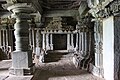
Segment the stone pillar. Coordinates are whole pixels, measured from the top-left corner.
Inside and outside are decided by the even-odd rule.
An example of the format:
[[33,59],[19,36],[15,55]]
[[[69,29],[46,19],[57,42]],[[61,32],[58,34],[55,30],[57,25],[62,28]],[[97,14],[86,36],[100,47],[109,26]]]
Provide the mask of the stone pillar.
[[32,31],[30,27],[29,32],[29,43],[31,50],[32,48]]
[[80,29],[79,31],[79,52],[81,52],[82,48],[82,34]]
[[46,50],[50,50],[49,38],[49,34],[47,32],[46,37]]
[[5,29],[3,29],[3,49],[5,53],[5,45],[6,47],[5,40]]
[[76,44],[75,51],[78,51],[78,31],[76,34]]
[[104,76],[105,80],[120,80],[120,15],[115,15],[117,16],[112,16],[106,19],[103,19],[103,60]]
[[[1,32],[2,30],[0,28],[0,49],[2,45],[2,33]],[[0,27],[1,27],[1,26],[0,25]]]
[[45,47],[46,43],[45,39],[45,35],[44,32],[42,36],[43,36],[42,40],[43,38],[42,43],[42,47],[45,51],[46,49],[46,45]]
[[40,56],[40,34],[39,29],[37,29],[36,36],[36,55],[39,56]]
[[88,29],[87,31],[87,26],[83,27],[85,28],[84,33],[84,54],[86,57],[88,50],[88,44],[89,46],[88,41],[88,33],[87,35],[88,31],[87,33]]
[[33,52],[31,53],[35,53],[35,30],[33,24],[31,30],[32,28],[32,48]]
[[82,45],[81,46],[81,54],[84,55],[85,47],[85,37],[84,26],[82,26],[81,37],[82,44],[81,42]]
[[10,74],[20,76],[22,76],[26,74],[31,74],[32,72],[32,53],[29,48],[29,25],[27,21],[28,19],[29,21],[30,17],[29,13],[33,12],[33,8],[32,10],[30,5],[29,7],[26,3],[22,3],[18,4],[15,4],[11,6],[8,7],[8,10],[13,12],[12,17],[12,18],[16,18],[16,23],[14,24],[15,32],[14,30],[15,40],[16,40],[15,43],[16,47],[15,45],[16,50],[12,53],[12,67],[10,69]]
[[8,29],[6,29],[6,47],[10,46],[9,45],[8,42],[8,37],[9,33],[8,35]]
[[53,34],[50,34],[50,50],[53,50],[53,40],[52,37],[53,39]]
[[71,48],[73,51],[74,47],[73,36],[72,32],[71,34]]
[[71,49],[70,48],[70,34],[68,32],[67,37],[67,50]]
[[95,45],[95,66],[93,72],[94,75],[101,77],[103,77],[103,59],[102,46],[103,43],[102,40],[103,42],[102,38],[103,40],[102,36],[103,38],[102,34],[103,36],[102,30],[103,32],[102,28],[102,24],[101,21],[96,20],[98,21],[95,22],[94,31]]

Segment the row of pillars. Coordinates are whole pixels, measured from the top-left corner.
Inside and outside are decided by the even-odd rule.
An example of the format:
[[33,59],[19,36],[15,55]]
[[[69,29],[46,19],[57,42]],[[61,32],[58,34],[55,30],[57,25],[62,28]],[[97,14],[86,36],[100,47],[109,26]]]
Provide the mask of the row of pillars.
[[42,48],[47,51],[48,50],[53,50],[53,38],[52,40],[53,36],[52,34],[45,33],[47,34],[43,33],[42,36],[43,34],[42,41]]
[[[3,25],[0,30],[0,47],[1,51],[0,49],[1,53],[0,51],[1,55],[5,55],[6,56],[1,56],[1,60],[4,59],[11,59],[11,53],[13,50],[13,45],[14,47],[13,42],[13,30],[15,30],[11,28],[7,28],[4,26]],[[2,27],[4,28],[3,30]]]
[[76,48],[75,46],[76,51],[76,55],[73,57],[76,57],[72,59],[75,59],[75,62],[74,62],[76,66],[77,67],[81,68],[85,68],[88,69],[88,67],[89,63],[92,61],[93,55],[93,51],[92,53],[93,50],[91,49],[95,48],[92,46],[94,46],[93,39],[94,41],[93,33],[93,29],[95,29],[91,27],[90,29],[90,26],[86,26],[86,25],[83,26],[79,24],[75,26],[79,29],[77,29],[76,40]]
[[[42,40],[42,44],[43,42],[42,47],[45,51],[46,50],[53,50],[53,34],[49,33],[43,33],[42,36],[43,34]],[[67,35],[67,49],[68,51],[74,49],[73,35],[73,33],[70,34],[69,32]],[[62,34],[62,33],[61,32],[61,34]]]

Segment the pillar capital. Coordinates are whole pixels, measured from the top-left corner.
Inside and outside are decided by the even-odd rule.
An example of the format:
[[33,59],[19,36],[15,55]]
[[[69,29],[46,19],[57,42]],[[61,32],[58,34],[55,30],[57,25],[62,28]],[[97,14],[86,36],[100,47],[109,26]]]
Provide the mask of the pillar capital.
[[31,13],[35,12],[35,10],[32,6],[27,4],[28,3],[17,3],[13,5],[7,7],[8,10],[14,13]]
[[26,20],[31,19],[31,16],[27,14],[29,14],[35,12],[35,10],[32,6],[27,4],[28,3],[16,3],[18,4],[11,5],[7,7],[7,10],[11,11],[13,14],[12,13],[11,17],[14,18],[20,19],[18,18],[23,19],[28,19]]

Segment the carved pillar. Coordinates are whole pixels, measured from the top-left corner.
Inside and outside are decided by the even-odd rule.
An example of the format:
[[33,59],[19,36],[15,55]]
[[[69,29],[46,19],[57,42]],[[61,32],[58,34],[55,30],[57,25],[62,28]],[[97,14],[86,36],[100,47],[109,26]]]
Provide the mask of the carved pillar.
[[78,43],[79,45],[78,40],[78,36],[79,36],[77,31],[76,36],[76,44],[75,51],[78,51]]
[[[2,45],[2,30],[0,28],[0,49]],[[1,26],[0,25],[0,27],[1,27]]]
[[6,44],[5,39],[5,29],[3,29],[3,49],[5,53],[5,47],[6,45],[5,42]]
[[33,52],[31,53],[35,53],[35,30],[33,25],[31,26],[32,28],[31,27],[32,31],[32,48]]
[[29,7],[26,3],[21,3],[19,4],[15,4],[11,6],[8,7],[8,10],[13,12],[12,17],[15,18],[16,18],[16,23],[14,24],[15,32],[14,30],[15,40],[16,40],[15,43],[16,47],[15,45],[16,50],[12,53],[12,67],[10,69],[10,74],[15,75],[22,76],[26,74],[30,74],[31,73],[32,65],[32,53],[29,48],[29,25],[27,21],[28,19],[29,21],[30,17],[29,13],[33,12],[33,8],[32,10],[30,5]]
[[81,37],[81,42],[82,40],[81,45],[82,43],[81,50],[81,54],[84,55],[85,47],[85,37],[84,26],[82,26]]
[[84,29],[85,29],[84,34],[84,55],[87,55],[88,47],[89,43],[88,45],[88,36],[89,36],[87,27],[89,26],[85,26]]
[[39,56],[40,56],[40,36],[41,38],[40,33],[39,29],[37,29],[36,36],[36,55]]
[[99,20],[95,22],[94,30],[95,44],[95,67],[96,69],[94,74],[98,76],[103,77],[103,58],[102,47],[103,41],[102,43],[103,39],[102,41],[103,37],[102,39],[103,35],[103,32],[102,34],[103,28],[102,30],[102,25],[101,20],[100,22]]
[[33,29],[29,28],[29,44],[32,51],[32,30]]
[[103,19],[103,62],[104,74],[104,78],[107,80],[120,80],[120,14],[117,14],[119,15],[108,17],[110,18]]
[[50,37],[49,39],[49,34],[47,32],[46,37],[46,50],[50,50],[50,46],[49,41]]
[[74,47],[73,37],[73,33],[71,33],[71,48],[73,51]]
[[80,29],[79,31],[79,52],[81,52],[82,48],[82,34]]
[[71,49],[70,48],[70,34],[68,32],[67,37],[67,50]]
[[45,34],[44,32],[42,36],[43,36],[42,40],[43,38],[42,43],[42,47],[45,51],[46,50],[46,46],[44,45],[46,45]]
[[50,34],[50,50],[53,50],[53,40],[52,37],[53,39],[53,34]]

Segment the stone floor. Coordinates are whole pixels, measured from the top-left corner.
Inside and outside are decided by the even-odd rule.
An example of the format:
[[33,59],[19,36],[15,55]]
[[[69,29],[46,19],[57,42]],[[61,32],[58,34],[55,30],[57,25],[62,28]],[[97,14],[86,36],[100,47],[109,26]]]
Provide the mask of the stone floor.
[[[80,70],[76,68],[72,62],[72,55],[70,54],[62,54],[61,58],[59,53],[58,55],[59,59],[52,60],[52,62],[44,63],[39,63],[36,61],[35,60],[36,64],[36,70],[34,75],[32,76],[33,75],[29,76],[15,76],[9,75],[9,70],[7,70],[11,67],[11,63],[12,61],[10,60],[6,60],[0,61],[0,80],[105,80],[97,77],[96,77],[89,73],[85,70]],[[54,56],[51,57],[53,58],[57,58],[57,56],[52,57]],[[59,61],[56,61],[57,60]]]
[[11,67],[12,63],[12,61],[10,60],[4,60],[0,61],[0,80],[30,80],[33,76],[32,75],[26,76],[22,77],[24,76],[18,76],[20,77],[16,76],[18,77],[10,75],[9,74],[9,68]]
[[72,58],[71,54],[66,54],[68,55],[64,55],[60,58],[62,59],[56,62],[43,63],[39,63],[36,65],[36,69],[37,68],[33,78],[31,79],[34,80],[105,80],[97,77],[96,77],[89,73],[85,70],[80,70],[76,68],[72,62]]

